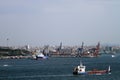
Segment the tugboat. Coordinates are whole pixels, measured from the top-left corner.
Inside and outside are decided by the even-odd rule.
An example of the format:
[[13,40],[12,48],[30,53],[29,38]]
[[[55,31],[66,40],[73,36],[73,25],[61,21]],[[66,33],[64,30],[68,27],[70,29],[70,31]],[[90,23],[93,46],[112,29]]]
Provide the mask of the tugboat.
[[81,62],[79,66],[78,64],[78,66],[74,68],[73,74],[76,75],[80,74],[81,75],[87,74],[86,70],[85,72],[86,66],[84,66]]
[[99,75],[106,74],[110,74],[111,71],[110,66],[109,66],[107,70],[100,70],[94,69],[90,71],[86,71],[85,68],[86,70],[86,66],[84,66],[81,62],[79,66],[78,64],[78,66],[74,68],[73,73],[75,75]]

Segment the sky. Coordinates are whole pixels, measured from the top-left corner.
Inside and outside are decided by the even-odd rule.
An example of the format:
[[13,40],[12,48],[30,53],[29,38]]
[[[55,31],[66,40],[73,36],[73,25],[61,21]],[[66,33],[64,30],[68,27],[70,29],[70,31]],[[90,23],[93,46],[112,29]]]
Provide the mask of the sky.
[[82,41],[83,42],[87,45],[96,44],[99,42],[104,43],[116,44],[120,44],[120,0],[0,0],[0,46],[7,46],[5,45],[14,46],[31,45],[31,46],[52,45],[59,45],[61,41],[64,45],[81,45]]

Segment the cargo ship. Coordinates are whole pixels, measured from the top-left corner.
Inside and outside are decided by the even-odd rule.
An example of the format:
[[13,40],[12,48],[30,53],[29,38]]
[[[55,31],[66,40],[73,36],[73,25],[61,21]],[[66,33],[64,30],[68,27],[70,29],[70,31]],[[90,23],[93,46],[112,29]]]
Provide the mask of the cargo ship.
[[78,66],[74,68],[73,73],[75,75],[98,75],[107,74],[111,74],[111,70],[109,65],[108,69],[102,70],[95,69],[87,71],[86,70],[86,66],[84,66],[81,62],[79,66],[78,64]]

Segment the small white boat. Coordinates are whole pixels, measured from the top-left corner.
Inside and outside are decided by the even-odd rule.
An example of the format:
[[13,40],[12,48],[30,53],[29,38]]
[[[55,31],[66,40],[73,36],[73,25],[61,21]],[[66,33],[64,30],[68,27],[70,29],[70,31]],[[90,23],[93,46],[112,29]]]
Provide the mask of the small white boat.
[[2,66],[6,67],[9,65],[5,64]]
[[36,55],[36,59],[46,59],[49,58],[42,53],[38,53],[40,54]]
[[38,50],[39,51],[35,51],[37,52],[32,56],[34,60],[35,59],[37,60],[40,59],[47,59],[49,57],[46,56]]
[[112,58],[116,56],[115,55],[111,55]]

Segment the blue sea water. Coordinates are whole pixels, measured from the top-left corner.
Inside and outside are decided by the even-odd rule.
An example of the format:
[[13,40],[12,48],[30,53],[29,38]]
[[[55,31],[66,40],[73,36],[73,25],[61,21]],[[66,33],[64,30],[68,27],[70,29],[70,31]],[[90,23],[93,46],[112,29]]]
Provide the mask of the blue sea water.
[[[0,60],[0,80],[120,80],[120,55],[117,55],[117,56],[113,58],[109,55],[104,56],[106,55],[96,58],[78,58],[74,57],[68,58],[51,58],[44,60],[40,60],[22,59],[12,59]],[[82,61],[86,66],[86,70],[90,70],[95,68],[98,69],[107,69],[109,65],[111,66],[111,70],[112,70],[111,74],[99,75],[83,75],[85,76],[77,75],[73,75],[72,72],[74,67],[78,65],[79,65],[80,61]]]

